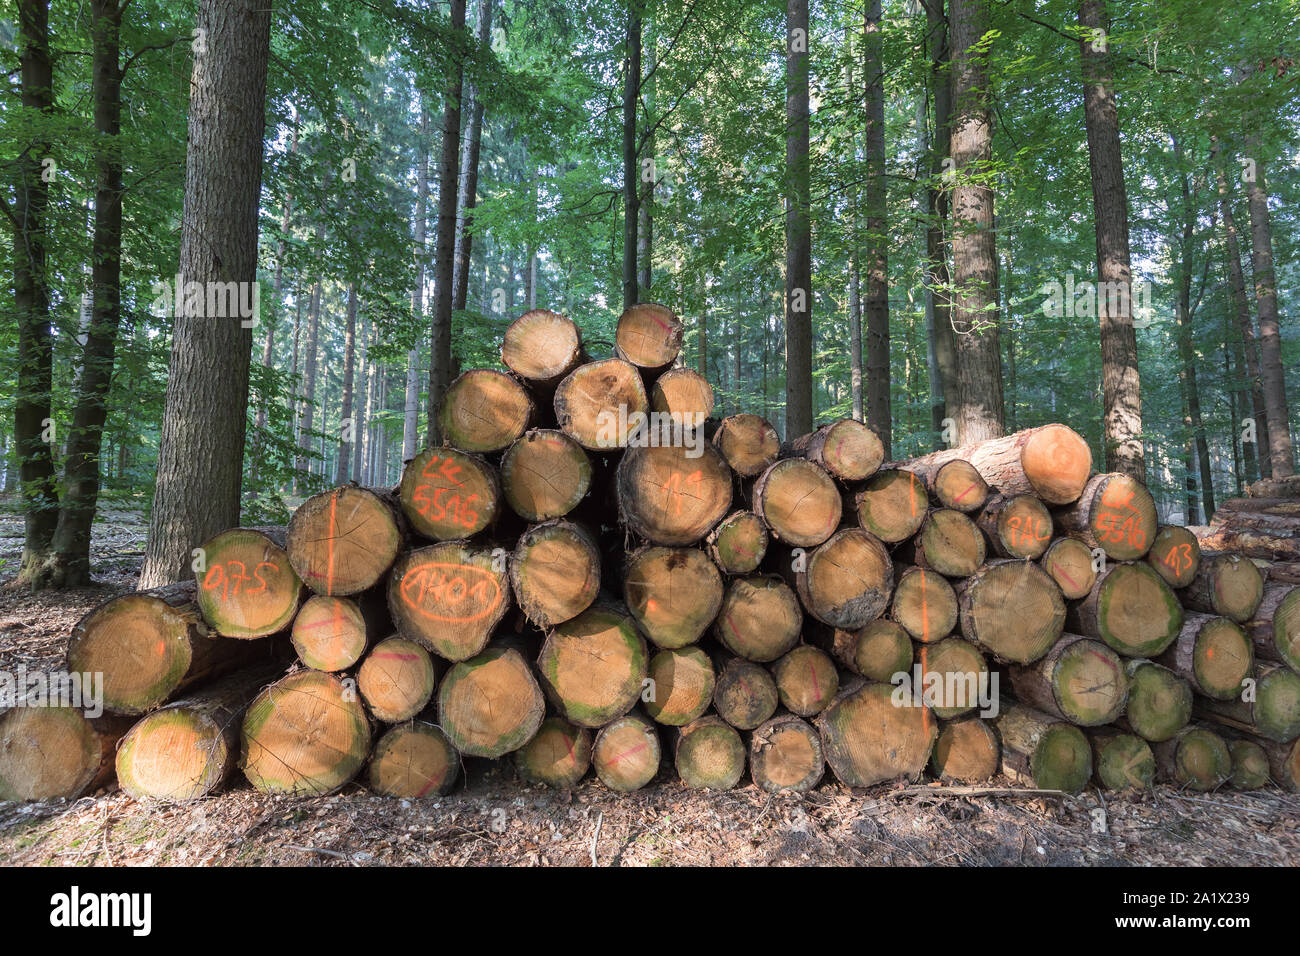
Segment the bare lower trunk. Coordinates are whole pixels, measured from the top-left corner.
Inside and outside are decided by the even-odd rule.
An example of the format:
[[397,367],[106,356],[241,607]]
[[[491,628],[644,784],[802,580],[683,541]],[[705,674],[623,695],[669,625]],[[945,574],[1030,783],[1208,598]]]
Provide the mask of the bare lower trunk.
[[350,283],[348,289],[344,351],[345,357],[340,426],[340,439],[337,452],[334,481],[339,486],[348,480],[351,462],[351,454],[355,431],[355,424],[353,412],[355,364],[355,338],[357,311],[357,295],[355,283]]
[[867,179],[865,195],[867,241],[866,252],[866,285],[864,306],[867,342],[866,375],[867,379],[866,420],[879,437],[887,459],[891,457],[890,339],[887,260],[888,234],[884,111],[885,102],[880,0],[870,0],[864,18],[864,76]]
[[[422,97],[421,103],[417,165],[417,196],[415,209],[413,235],[416,257],[416,279],[412,292],[412,311],[416,328],[422,327],[424,321],[425,249],[428,193],[428,146],[429,128],[428,113]],[[419,348],[408,350],[405,392],[403,438],[403,456],[406,461],[415,456],[417,444],[419,387],[418,369]]]
[[786,351],[786,409],[785,434],[788,440],[811,431],[813,422],[812,369],[812,319],[809,135],[810,131],[809,69],[809,0],[786,0],[786,115],[787,125],[785,167],[788,180],[785,216],[786,255],[785,297]]

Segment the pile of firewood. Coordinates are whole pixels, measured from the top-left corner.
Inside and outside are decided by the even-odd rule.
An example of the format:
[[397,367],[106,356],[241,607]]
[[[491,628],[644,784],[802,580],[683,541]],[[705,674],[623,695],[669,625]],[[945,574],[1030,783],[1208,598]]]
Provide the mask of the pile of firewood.
[[502,370],[469,370],[452,383],[438,412],[444,443],[414,457],[396,489],[334,488],[306,500],[286,528],[230,529],[196,548],[193,582],[120,597],[90,612],[70,635],[68,671],[103,674],[103,717],[72,708],[15,706],[0,716],[0,799],[76,796],[112,778],[135,797],[187,800],[215,792],[238,770],[261,792],[323,795],[357,778],[376,793],[414,798],[448,791],[466,758],[511,758],[524,781],[570,788],[591,769],[612,790],[637,790],[669,763],[689,788],[734,788],[746,773],[765,791],[810,789],[829,770],[850,788],[903,778],[974,782],[1004,772],[1027,786],[1078,793],[1091,782],[1117,790],[1162,781],[1195,789],[1300,784],[1300,582],[1294,552],[1300,501],[1227,502],[1201,542],[1186,528],[1160,525],[1151,493],[1125,474],[1093,474],[1090,448],[1072,429],[1057,423],[907,461],[885,463],[879,438],[863,423],[843,419],[785,444],[766,420],[746,413],[715,421],[710,383],[678,362],[683,326],[668,308],[633,306],[618,321],[615,357],[590,362],[574,322],[543,309],[522,315],[505,333]]

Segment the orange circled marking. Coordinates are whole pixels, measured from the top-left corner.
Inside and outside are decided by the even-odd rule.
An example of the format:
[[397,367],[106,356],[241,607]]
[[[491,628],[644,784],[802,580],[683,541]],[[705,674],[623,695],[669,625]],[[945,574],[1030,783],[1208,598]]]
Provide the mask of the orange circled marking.
[[[399,592],[405,604],[418,614],[431,620],[453,623],[469,623],[485,618],[495,611],[500,604],[502,597],[500,585],[492,573],[473,565],[444,562],[427,562],[407,569],[399,586]],[[481,610],[471,615],[438,614],[427,609],[423,606],[432,589],[440,604],[442,588],[448,589],[453,600],[459,601],[478,592],[487,590],[489,585],[492,593]],[[460,572],[463,577],[451,577],[447,575],[432,587],[427,579],[436,569],[448,569],[453,573]],[[481,579],[472,586],[465,583],[465,577]],[[455,589],[457,583],[462,588],[458,594]]]

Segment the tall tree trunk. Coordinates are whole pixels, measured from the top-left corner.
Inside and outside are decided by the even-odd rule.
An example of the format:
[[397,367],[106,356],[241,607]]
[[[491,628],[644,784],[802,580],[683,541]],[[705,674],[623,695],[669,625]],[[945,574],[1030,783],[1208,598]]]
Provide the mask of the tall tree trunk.
[[[423,94],[421,92],[419,130],[417,153],[417,194],[413,230],[413,238],[416,254],[416,278],[411,297],[415,328],[420,329],[424,323],[424,291],[425,279],[427,206],[428,202],[429,118]],[[404,401],[403,460],[410,460],[417,453],[419,398],[419,340],[417,336],[416,345],[408,350]]]
[[[14,305],[18,327],[17,397],[15,403],[15,435],[25,515],[25,540],[18,582],[26,584],[40,584],[51,553],[59,516],[52,447],[54,436],[45,430],[52,425],[52,339],[46,217],[49,204],[49,191],[42,164],[51,151],[51,144],[44,139],[33,143],[17,158],[20,177],[12,210],[6,209],[13,221]],[[24,110],[50,115],[54,112],[53,75],[48,26],[49,0],[23,0],[19,4],[21,99]]]
[[642,167],[642,192],[638,209],[638,234],[637,238],[638,272],[638,300],[649,299],[653,278],[653,227],[655,192],[659,174],[657,166],[656,139],[654,130],[656,103],[656,35],[652,18],[647,25],[648,36],[644,43],[647,76],[643,84],[643,99],[645,108],[647,129],[641,154],[650,159],[650,165]]
[[[307,336],[303,348],[304,384],[301,403],[299,447],[294,484],[295,493],[302,492],[301,473],[312,473],[314,469],[313,460],[315,456],[313,450],[316,440],[313,430],[315,422],[315,398],[317,379],[320,321],[322,306],[322,283],[318,278],[313,284],[309,303]],[[323,225],[317,225],[317,244],[323,243]]]
[[536,161],[529,159],[529,229],[525,252],[524,296],[526,309],[531,311],[536,308],[537,296],[537,248],[535,236],[538,208],[538,177],[539,171]]
[[809,70],[809,0],[787,0],[786,15],[787,36],[786,65],[786,145],[785,170],[787,178],[785,220],[786,256],[785,296],[786,352],[786,409],[785,436],[789,440],[811,431],[813,423],[812,369],[812,319],[810,188],[809,146],[810,126]]
[[1259,318],[1261,381],[1268,425],[1269,453],[1272,477],[1281,478],[1295,474],[1285,389],[1285,374],[1282,364],[1278,306],[1271,237],[1271,226],[1258,137],[1251,132],[1244,141],[1247,155],[1255,161],[1255,175],[1247,184],[1251,229],[1252,258],[1257,308]]
[[336,461],[334,484],[340,485],[348,480],[356,423],[353,414],[355,362],[355,340],[357,309],[357,295],[355,283],[350,283],[348,287],[344,351],[345,359],[342,392],[340,427],[340,439]]
[[[472,78],[468,81],[465,95],[468,106],[468,123],[464,139],[461,164],[462,168],[458,204],[460,210],[455,250],[453,309],[458,311],[467,308],[468,278],[471,268],[473,248],[473,211],[476,207],[478,175],[485,102]],[[493,0],[479,0],[476,18],[475,36],[478,50],[482,53],[490,48]]]
[[[365,460],[366,437],[370,419],[369,391],[371,378],[369,371],[370,352],[368,346],[368,323],[363,315],[360,319],[361,333],[361,341],[358,353],[358,379],[354,386],[356,413],[356,421],[354,431],[355,441],[352,458],[351,471],[361,482]],[[365,404],[363,413],[363,399]]]
[[868,0],[864,17],[864,44],[865,140],[867,171],[865,194],[867,242],[865,313],[867,344],[867,422],[880,438],[887,459],[891,458],[892,428],[891,417],[889,298],[887,261],[888,241],[884,112],[885,102],[880,0]]
[[[258,206],[261,178],[267,66],[270,42],[271,6],[263,0],[199,0],[196,27],[205,41],[194,54],[189,114],[186,179],[179,272],[184,281],[201,283],[256,283]],[[150,530],[139,586],[144,589],[180,579],[189,571],[190,550],[223,529],[239,524],[252,331],[238,319],[191,315],[188,308],[175,321]]]
[[[427,416],[427,445],[439,445],[442,440],[436,412],[451,380],[452,360],[451,337],[456,220],[460,170],[460,141],[462,110],[463,59],[457,58],[449,76],[445,98],[439,176],[438,215],[435,269],[435,307],[431,330],[431,354]],[[462,32],[465,26],[465,0],[451,0],[451,28]]]
[[[1238,368],[1245,369],[1250,390],[1256,442],[1243,442],[1243,452],[1246,462],[1248,475],[1257,471],[1259,477],[1270,477],[1268,422],[1264,401],[1260,366],[1253,321],[1251,315],[1241,256],[1241,245],[1232,205],[1232,198],[1224,169],[1220,164],[1216,169],[1220,214],[1225,235],[1229,285],[1233,309],[1239,329],[1244,363],[1239,359]],[[1232,427],[1234,431],[1241,427],[1240,420],[1234,420]]]
[[622,151],[624,206],[624,232],[622,277],[624,310],[638,302],[637,240],[639,217],[639,177],[636,129],[641,77],[642,31],[641,0],[627,0],[628,6],[624,59]]
[[956,394],[956,347],[951,314],[951,277],[945,233],[949,209],[949,197],[944,177],[949,167],[951,106],[950,63],[947,22],[943,9],[943,0],[922,0],[926,14],[931,86],[934,100],[934,127],[929,140],[930,184],[927,189],[926,268],[926,310],[931,390],[932,427],[936,449],[943,447],[944,420],[948,414],[948,399]]
[[302,294],[301,283],[299,280],[295,285],[295,316],[294,320],[291,362],[291,375],[294,392],[294,400],[292,404],[292,432],[294,448],[298,446],[300,435],[300,407],[297,399],[298,391],[301,345],[301,337],[304,299]]
[[705,271],[701,276],[700,283],[700,303],[698,337],[697,370],[702,377],[709,378],[708,359],[708,275]]
[[54,560],[46,575],[32,576],[31,583],[71,587],[86,585],[90,580],[90,550],[92,526],[100,487],[100,457],[121,312],[120,265],[122,222],[122,166],[117,140],[120,130],[121,69],[119,63],[119,37],[122,9],[115,0],[94,0],[92,7],[92,95],[97,138],[95,216],[91,261],[92,306],[89,326],[86,331],[77,397],[64,466],[64,497],[53,542]]
[[1080,39],[1083,77],[1083,97],[1093,197],[1098,276],[1097,301],[1102,356],[1103,426],[1107,470],[1126,473],[1141,481],[1145,477],[1139,369],[1132,313],[1131,274],[1126,192],[1123,171],[1117,106],[1112,82],[1108,42],[1110,22],[1105,0],[1080,0],[1078,18],[1080,26],[1091,32]]
[[948,395],[949,413],[955,420],[959,442],[964,444],[1004,434],[1002,382],[997,286],[998,264],[994,231],[994,195],[989,182],[992,128],[988,88],[988,0],[951,0],[949,17],[952,49],[952,107],[951,156],[957,179],[952,195],[954,287],[953,316],[958,376],[956,402]]

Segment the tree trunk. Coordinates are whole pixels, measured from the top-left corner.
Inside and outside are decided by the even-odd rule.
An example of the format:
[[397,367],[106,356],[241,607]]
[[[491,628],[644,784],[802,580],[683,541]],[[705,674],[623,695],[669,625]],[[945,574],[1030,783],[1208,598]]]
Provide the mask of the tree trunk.
[[[270,42],[271,7],[251,0],[200,0],[195,28],[206,32],[206,44],[196,53],[191,87],[185,197],[179,276],[212,291],[215,283],[256,283],[258,201],[261,179],[266,79]],[[239,524],[252,331],[236,318],[215,318],[188,307],[175,320],[150,532],[139,583],[141,589],[182,578],[189,566],[190,549],[221,529]]]
[[[467,307],[468,277],[472,261],[473,231],[473,213],[477,200],[478,176],[485,105],[481,92],[471,76],[466,94],[469,109],[467,129],[465,133],[461,163],[461,178],[458,199],[459,210],[454,269],[453,310],[460,311]],[[476,17],[475,36],[479,55],[490,48],[493,0],[479,0]]]
[[1088,33],[1080,38],[1083,78],[1083,97],[1093,198],[1098,276],[1097,312],[1101,331],[1103,415],[1107,470],[1126,473],[1140,481],[1145,479],[1140,388],[1136,340],[1132,313],[1131,274],[1127,201],[1122,161],[1118,114],[1108,51],[1110,20],[1105,0],[1079,0],[1078,22]]
[[368,346],[368,323],[363,315],[360,320],[361,324],[361,341],[358,353],[358,380],[355,386],[356,399],[353,458],[351,473],[359,478],[362,476],[366,438],[371,412],[371,395],[370,354]]
[[1002,744],[1003,770],[1012,779],[1039,789],[1058,790],[1073,794],[1081,793],[1092,776],[1092,754],[1090,742],[1078,728],[1028,707],[1011,703],[1003,709],[994,722]]
[[951,108],[950,61],[948,27],[943,0],[922,0],[926,10],[930,80],[934,102],[934,123],[929,145],[930,183],[927,188],[926,267],[927,319],[929,337],[928,348],[934,354],[931,387],[932,426],[936,448],[943,448],[944,419],[949,415],[948,403],[955,398],[957,389],[956,349],[951,310],[951,280],[945,231],[949,210],[947,187],[941,180],[949,169]]
[[[431,354],[427,416],[427,445],[442,444],[443,434],[437,414],[452,379],[452,337],[453,285],[457,207],[460,173],[460,142],[462,115],[463,59],[457,55],[448,77],[445,95],[439,178],[438,215],[435,269],[435,306],[431,329]],[[450,0],[450,28],[460,33],[465,28],[465,0]]]
[[76,403],[65,462],[63,502],[52,544],[56,556],[47,581],[62,586],[81,586],[89,583],[91,532],[100,485],[102,439],[121,312],[122,161],[115,147],[120,128],[121,70],[119,66],[119,33],[122,10],[115,0],[96,0],[92,8],[94,45],[92,67],[95,130],[101,147],[96,158],[95,223],[91,257],[92,309],[86,335]]
[[653,280],[653,217],[655,190],[658,182],[655,129],[656,52],[654,23],[652,18],[648,25],[648,35],[643,43],[646,74],[642,87],[642,100],[646,116],[646,130],[643,143],[639,144],[638,155],[646,155],[651,163],[641,169],[642,190],[638,205],[637,255],[638,261],[638,301],[648,300]]
[[[315,393],[316,389],[322,300],[321,282],[318,278],[313,284],[308,309],[307,336],[303,346],[304,385],[301,404],[299,444],[299,452],[295,466],[294,492],[298,493],[304,489],[302,472],[312,473],[314,466],[312,450],[315,440],[313,429],[315,422]],[[318,223],[316,230],[317,244],[324,243],[324,223]]]
[[334,480],[335,484],[342,484],[348,480],[355,432],[354,406],[354,383],[356,359],[355,339],[357,310],[357,295],[355,283],[349,283],[348,290],[344,349],[345,355],[340,428],[340,441],[338,447]]
[[1262,159],[1257,135],[1249,134],[1245,144],[1247,154],[1255,160],[1255,175],[1247,185],[1251,227],[1252,259],[1260,331],[1262,388],[1268,424],[1269,452],[1272,477],[1285,477],[1295,473],[1285,390],[1285,371],[1282,364],[1278,306],[1271,234],[1271,225],[1263,176]]
[[623,196],[624,204],[622,289],[624,310],[639,302],[638,287],[637,249],[640,197],[637,140],[637,114],[641,85],[642,24],[641,4],[636,0],[628,0],[623,69],[624,68],[622,148]]
[[[19,159],[20,179],[11,214],[13,222],[14,304],[18,327],[18,359],[14,433],[24,507],[25,535],[19,583],[40,584],[46,570],[60,516],[52,449],[52,338],[46,216],[49,205],[49,189],[42,163],[52,149],[50,141],[33,142]],[[32,122],[48,123],[54,112],[53,68],[49,43],[49,0],[24,0],[19,5],[21,57],[22,110],[43,114]]]
[[787,177],[785,219],[786,257],[785,294],[786,374],[786,407],[785,436],[791,438],[812,431],[813,420],[812,369],[812,321],[811,218],[809,146],[810,128],[809,66],[809,0],[786,0],[786,143],[785,172]]
[[[422,93],[421,102],[417,156],[417,194],[413,230],[416,260],[416,280],[411,293],[412,311],[416,328],[422,327],[424,322],[424,291],[426,271],[426,239],[428,195],[429,117]],[[418,440],[419,390],[418,366],[420,349],[418,337],[416,346],[408,350],[405,392],[403,428],[403,461],[409,460],[416,455]]]
[[867,172],[865,195],[866,231],[866,290],[864,306],[867,342],[866,373],[867,379],[866,420],[879,437],[887,459],[891,457],[890,341],[887,256],[889,242],[886,183],[884,66],[881,28],[882,14],[880,0],[869,0],[864,17],[864,45],[865,141]]
[[988,52],[985,37],[988,27],[988,0],[951,0],[949,17],[952,49],[952,162],[957,177],[952,200],[953,233],[954,294],[952,321],[955,334],[958,377],[955,401],[949,396],[949,416],[955,419],[959,444],[998,437],[1004,433],[1001,359],[999,342],[998,293],[998,263],[994,230],[994,193],[987,181],[992,150],[992,125],[988,88]]

